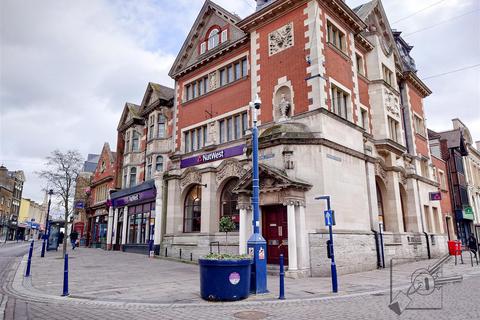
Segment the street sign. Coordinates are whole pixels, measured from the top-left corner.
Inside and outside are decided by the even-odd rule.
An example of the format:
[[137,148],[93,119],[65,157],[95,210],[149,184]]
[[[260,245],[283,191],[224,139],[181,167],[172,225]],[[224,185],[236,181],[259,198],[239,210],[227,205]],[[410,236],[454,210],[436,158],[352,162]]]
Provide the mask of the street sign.
[[333,210],[326,210],[325,212],[324,210],[325,221],[325,225],[327,226],[331,226],[335,225],[335,221],[334,212]]
[[441,192],[431,192],[429,193],[430,197],[430,201],[438,201],[442,200],[442,197]]

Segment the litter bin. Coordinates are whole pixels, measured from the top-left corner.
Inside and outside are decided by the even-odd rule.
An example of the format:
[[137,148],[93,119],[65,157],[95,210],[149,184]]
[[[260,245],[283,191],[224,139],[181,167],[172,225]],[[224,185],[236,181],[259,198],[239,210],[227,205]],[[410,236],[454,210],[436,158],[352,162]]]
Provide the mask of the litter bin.
[[448,240],[448,244],[449,254],[454,256],[457,255],[461,255],[461,241],[453,240],[449,241]]
[[248,259],[234,260],[225,260],[199,259],[200,273],[200,287],[201,297],[206,300],[213,301],[231,301],[240,300],[248,297],[250,289],[250,277],[252,260]]

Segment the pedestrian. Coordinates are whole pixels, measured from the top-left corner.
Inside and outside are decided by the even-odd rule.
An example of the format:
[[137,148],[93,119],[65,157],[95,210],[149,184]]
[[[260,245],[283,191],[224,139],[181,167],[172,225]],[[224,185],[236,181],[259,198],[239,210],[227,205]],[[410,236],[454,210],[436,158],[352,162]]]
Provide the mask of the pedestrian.
[[65,233],[61,232],[58,234],[58,244],[63,244],[64,234]]
[[76,232],[75,230],[71,232],[70,237],[72,248],[72,250],[74,250],[76,246],[76,244],[78,237],[78,232]]
[[471,233],[469,239],[468,244],[471,252],[476,256],[478,250],[478,246],[477,241],[473,233]]

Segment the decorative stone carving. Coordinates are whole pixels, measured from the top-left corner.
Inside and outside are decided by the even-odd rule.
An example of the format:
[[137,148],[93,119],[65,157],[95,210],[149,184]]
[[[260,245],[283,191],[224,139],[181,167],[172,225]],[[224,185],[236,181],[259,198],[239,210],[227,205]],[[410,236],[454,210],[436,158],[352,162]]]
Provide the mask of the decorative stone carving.
[[282,204],[284,205],[282,206],[287,206],[291,205],[296,206],[305,206],[305,201],[302,199],[285,199],[285,200]]
[[216,144],[217,130],[217,126],[216,128],[215,122],[210,122],[208,126],[208,140],[206,144],[207,145],[209,145]]
[[293,25],[294,24],[290,23],[274,31],[269,34],[269,55],[272,55],[282,51],[292,46],[293,46]]
[[195,171],[189,171],[181,181],[180,184],[181,188],[183,189],[187,186],[191,184],[201,184],[201,175],[199,172]]
[[384,180],[386,180],[387,176],[385,169],[381,166],[381,164],[377,162],[375,165],[375,175],[378,176]]
[[407,184],[407,180],[406,175],[403,171],[402,173],[399,173],[399,176],[400,182],[402,185],[406,185]]
[[291,106],[290,102],[285,95],[286,94],[282,94],[281,97],[281,99],[278,107],[281,115],[279,121],[285,121],[289,119],[289,117]]
[[211,91],[217,88],[217,73],[215,72],[213,72],[209,74],[209,91]]
[[387,111],[391,114],[397,117],[400,117],[400,110],[399,101],[398,97],[393,94],[390,90],[386,89],[385,90],[385,101],[384,101]]
[[217,185],[219,185],[225,180],[232,177],[236,177],[239,178],[243,176],[246,172],[240,163],[234,160],[227,160],[225,163],[217,173],[216,176]]

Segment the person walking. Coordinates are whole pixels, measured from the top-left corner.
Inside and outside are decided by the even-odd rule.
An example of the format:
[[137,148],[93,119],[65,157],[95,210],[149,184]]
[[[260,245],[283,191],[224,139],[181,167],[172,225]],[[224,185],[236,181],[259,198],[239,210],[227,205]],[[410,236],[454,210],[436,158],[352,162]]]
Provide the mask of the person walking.
[[72,248],[72,250],[74,250],[76,246],[76,242],[78,238],[78,232],[76,232],[75,230],[71,232],[70,237]]
[[469,239],[468,243],[470,251],[476,256],[478,250],[478,246],[477,241],[473,233],[471,233]]

